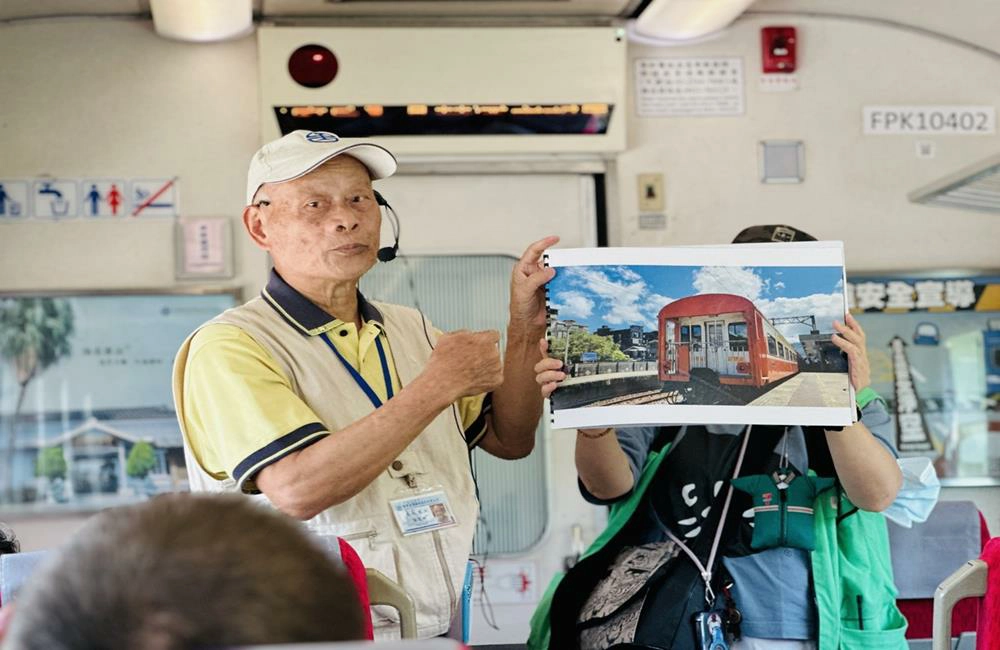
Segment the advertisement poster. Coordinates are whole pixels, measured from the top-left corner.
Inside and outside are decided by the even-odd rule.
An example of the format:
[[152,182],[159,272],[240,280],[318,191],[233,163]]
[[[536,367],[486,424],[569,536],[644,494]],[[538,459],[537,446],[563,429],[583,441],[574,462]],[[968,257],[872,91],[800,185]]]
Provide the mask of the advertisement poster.
[[976,485],[1000,483],[1000,275],[932,277],[915,274],[904,277],[851,277],[847,288],[851,310],[865,329],[872,370],[873,388],[886,398],[894,422],[896,441],[900,454],[932,457],[943,484]]

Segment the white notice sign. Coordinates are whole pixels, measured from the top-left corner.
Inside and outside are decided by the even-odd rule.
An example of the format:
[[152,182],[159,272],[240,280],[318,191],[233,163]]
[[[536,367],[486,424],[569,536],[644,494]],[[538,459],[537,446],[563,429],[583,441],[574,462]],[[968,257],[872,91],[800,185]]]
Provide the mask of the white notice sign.
[[642,117],[675,116],[735,116],[744,114],[744,80],[741,57],[672,57],[668,58],[644,58],[635,60],[635,90],[638,115]]
[[994,106],[864,106],[863,111],[863,133],[869,135],[903,135],[918,134],[955,135],[993,135],[996,131],[996,112]]
[[226,273],[226,245],[228,233],[228,224],[226,219],[214,218],[183,221],[181,225],[183,232],[183,275],[188,276],[221,275]]

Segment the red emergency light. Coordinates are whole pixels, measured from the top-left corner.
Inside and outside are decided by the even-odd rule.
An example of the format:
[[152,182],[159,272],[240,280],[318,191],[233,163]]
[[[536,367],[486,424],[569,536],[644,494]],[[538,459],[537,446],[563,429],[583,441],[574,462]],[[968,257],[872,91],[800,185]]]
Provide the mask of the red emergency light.
[[790,73],[796,70],[796,55],[797,47],[796,28],[787,26],[761,28],[762,68],[763,73]]

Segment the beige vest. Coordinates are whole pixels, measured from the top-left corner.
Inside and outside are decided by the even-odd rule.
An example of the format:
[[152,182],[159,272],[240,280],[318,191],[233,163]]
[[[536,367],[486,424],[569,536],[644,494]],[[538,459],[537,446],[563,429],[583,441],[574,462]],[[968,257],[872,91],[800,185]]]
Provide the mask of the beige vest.
[[[415,601],[419,637],[424,638],[445,633],[456,613],[478,513],[464,433],[458,427],[451,408],[442,412],[383,473],[351,500],[329,508],[305,523],[319,536],[338,536],[350,541],[368,568],[375,568],[402,585]],[[289,378],[293,389],[313,410],[332,434],[374,411],[372,403],[319,336],[307,336],[283,320],[272,307],[259,297],[227,311],[209,322],[237,325],[269,352]],[[455,527],[403,537],[395,521],[388,500],[406,495],[405,475],[415,475],[418,488],[444,487],[458,523]],[[431,352],[418,311],[384,303],[373,303],[383,315],[385,331],[401,385],[405,387],[424,369]],[[192,491],[235,490],[232,478],[217,480],[204,471],[193,456],[184,427],[183,378],[190,336],[178,353],[174,371],[175,406],[185,439],[185,453]],[[379,607],[373,612],[377,638],[399,637],[395,610]]]

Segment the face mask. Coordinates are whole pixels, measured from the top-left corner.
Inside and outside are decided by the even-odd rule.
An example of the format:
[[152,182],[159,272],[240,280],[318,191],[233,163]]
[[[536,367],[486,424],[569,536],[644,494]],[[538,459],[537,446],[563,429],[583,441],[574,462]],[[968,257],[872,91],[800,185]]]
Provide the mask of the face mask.
[[882,513],[889,519],[901,526],[908,528],[915,522],[920,523],[926,521],[937,502],[940,489],[940,483],[930,459],[922,457],[897,458],[903,477],[903,482],[895,501]]

